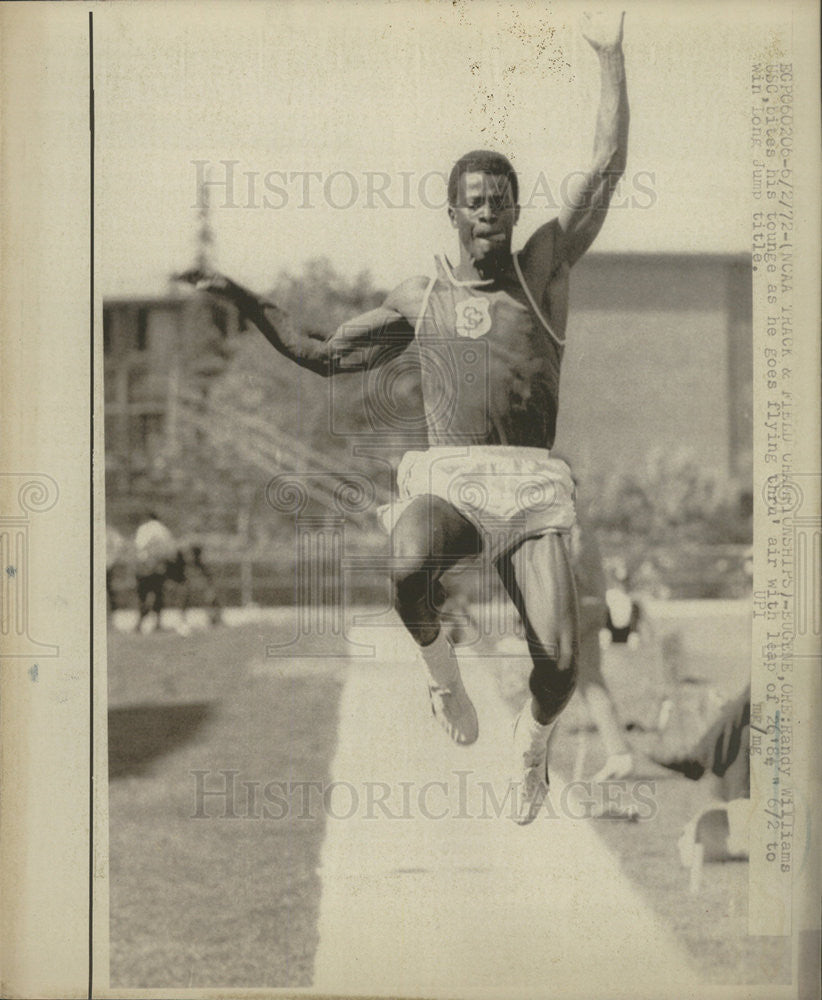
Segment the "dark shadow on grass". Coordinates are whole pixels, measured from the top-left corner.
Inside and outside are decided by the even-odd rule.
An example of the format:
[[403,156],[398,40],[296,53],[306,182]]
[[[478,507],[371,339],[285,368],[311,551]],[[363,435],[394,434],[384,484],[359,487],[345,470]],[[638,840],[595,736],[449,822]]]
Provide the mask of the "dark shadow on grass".
[[192,738],[211,714],[212,708],[211,703],[188,703],[176,705],[138,705],[113,708],[108,710],[108,727],[109,775],[110,779],[145,773],[153,762]]

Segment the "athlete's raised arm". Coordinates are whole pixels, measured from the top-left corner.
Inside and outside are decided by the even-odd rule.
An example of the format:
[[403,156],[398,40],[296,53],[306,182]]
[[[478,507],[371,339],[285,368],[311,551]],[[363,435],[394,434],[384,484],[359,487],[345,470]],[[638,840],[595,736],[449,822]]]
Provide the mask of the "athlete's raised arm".
[[178,275],[177,279],[230,301],[244,317],[251,321],[281,354],[298,364],[323,376],[366,369],[375,367],[405,348],[413,338],[416,318],[427,282],[424,278],[409,278],[388,295],[383,305],[345,322],[327,338],[313,336],[300,329],[287,314],[267,298],[258,296],[225,276],[215,272],[203,272],[195,269]]
[[601,94],[596,126],[593,157],[590,168],[581,174],[576,184],[571,185],[558,217],[561,236],[557,248],[562,258],[569,266],[574,264],[590,246],[602,227],[613,192],[625,169],[627,154],[629,111],[622,46],[624,13],[583,15],[582,33],[598,55],[601,74]]

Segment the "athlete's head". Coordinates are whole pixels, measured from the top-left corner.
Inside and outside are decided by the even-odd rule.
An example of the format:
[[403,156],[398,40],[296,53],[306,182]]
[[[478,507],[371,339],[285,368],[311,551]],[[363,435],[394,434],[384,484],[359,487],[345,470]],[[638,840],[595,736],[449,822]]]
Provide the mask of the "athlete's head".
[[490,151],[476,150],[463,155],[452,168],[448,185],[448,212],[453,227],[457,229],[461,246],[480,271],[491,272],[509,258],[513,228],[519,216],[517,175],[508,159],[501,154]]

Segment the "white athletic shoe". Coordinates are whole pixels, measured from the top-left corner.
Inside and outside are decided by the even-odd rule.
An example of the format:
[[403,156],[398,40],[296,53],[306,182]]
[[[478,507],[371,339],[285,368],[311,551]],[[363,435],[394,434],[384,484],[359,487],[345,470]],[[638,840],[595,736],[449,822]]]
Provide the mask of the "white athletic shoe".
[[470,745],[478,739],[478,720],[475,708],[464,687],[461,677],[457,674],[447,685],[429,682],[428,688],[431,703],[432,713],[451,739],[459,745]]
[[514,761],[512,777],[512,787],[514,810],[512,817],[518,825],[527,825],[536,818],[549,790],[548,761],[548,751],[549,733],[536,730],[534,725],[530,725],[530,736],[520,731],[522,716],[527,712],[530,718],[530,705],[526,705],[516,720],[514,726]]

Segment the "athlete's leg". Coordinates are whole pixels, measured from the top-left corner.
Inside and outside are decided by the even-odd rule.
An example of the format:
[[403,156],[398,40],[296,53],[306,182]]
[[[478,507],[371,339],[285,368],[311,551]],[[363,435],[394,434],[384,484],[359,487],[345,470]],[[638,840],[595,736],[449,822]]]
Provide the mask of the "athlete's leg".
[[463,686],[453,648],[445,629],[441,628],[439,611],[446,596],[441,581],[442,575],[457,562],[481,551],[481,541],[477,530],[452,506],[439,498],[428,495],[415,498],[401,514],[392,532],[392,577],[395,609],[416,643],[425,668],[433,713],[451,738],[459,744],[472,744],[479,734],[476,713]]
[[551,532],[538,537],[525,540],[514,550],[503,555],[497,562],[497,568],[506,589],[521,616],[533,665],[529,683],[532,696],[531,712],[537,722],[545,726],[556,718],[570,699],[576,685],[579,638],[578,613],[574,580],[566,549],[561,535]]
[[549,740],[557,717],[570,699],[575,687],[578,655],[578,618],[575,585],[566,547],[561,535],[551,532],[537,538],[528,539],[497,560],[497,568],[506,589],[521,617],[533,666],[529,681],[531,695],[515,723],[513,769],[516,821],[522,825],[531,822],[538,813],[548,789],[547,757]]
[[482,543],[476,528],[451,505],[438,497],[426,495],[414,498],[398,519],[391,534],[392,576],[395,609],[418,645],[429,646],[437,637],[440,630],[439,610],[446,596],[440,581],[443,574],[460,560],[481,552]]

